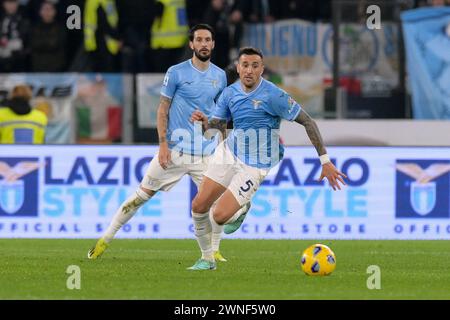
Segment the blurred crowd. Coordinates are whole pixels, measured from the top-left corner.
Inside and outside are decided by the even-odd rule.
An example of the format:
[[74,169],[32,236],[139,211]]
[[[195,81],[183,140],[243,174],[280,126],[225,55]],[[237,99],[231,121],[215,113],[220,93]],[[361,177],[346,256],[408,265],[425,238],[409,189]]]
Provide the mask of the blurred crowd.
[[[232,60],[238,49],[242,36],[244,23],[269,23],[277,20],[297,18],[312,21],[330,21],[332,0],[134,0],[1,0],[0,25],[0,73],[15,72],[128,72],[132,73],[145,72],[165,72],[168,67],[189,56],[190,52],[187,48],[187,29],[198,22],[207,23],[214,27],[216,34],[216,48],[212,59],[218,66],[225,68]],[[427,5],[449,5],[449,0],[392,0],[393,2],[406,3],[411,7]],[[80,18],[67,12],[67,8],[73,4],[80,8]],[[69,18],[81,21],[81,28],[69,28],[67,22]],[[359,5],[364,6],[368,1],[361,0]]]

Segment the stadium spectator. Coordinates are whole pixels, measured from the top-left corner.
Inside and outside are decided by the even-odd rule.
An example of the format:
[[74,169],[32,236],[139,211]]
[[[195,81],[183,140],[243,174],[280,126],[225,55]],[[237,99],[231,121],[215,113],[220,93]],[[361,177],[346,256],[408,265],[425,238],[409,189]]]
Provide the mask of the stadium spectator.
[[229,64],[230,40],[230,31],[228,26],[229,22],[229,16],[231,8],[228,4],[226,0],[211,0],[206,10],[205,15],[203,21],[207,24],[211,25],[214,29],[216,33],[215,40],[215,49],[213,52],[211,60],[218,66],[223,69]]
[[279,15],[279,11],[280,5],[279,0],[250,0],[248,1],[244,1],[244,21],[251,23],[270,23],[275,21],[275,16]]
[[281,4],[279,5],[279,9],[276,16],[277,19],[301,19],[311,21],[316,21],[319,16],[319,8],[323,5],[323,1],[319,2],[314,0],[281,0]]
[[44,112],[31,108],[30,103],[32,96],[32,92],[29,86],[23,85],[18,85],[13,88],[10,99],[5,102],[5,107],[0,109],[0,143],[5,144],[41,144],[45,142],[45,131],[47,123],[47,117]]
[[188,24],[186,10],[186,4],[185,0],[171,1],[173,0],[158,0],[157,3],[156,17],[152,25],[151,32],[151,39],[150,43],[152,51],[153,72],[165,72],[171,66],[181,61],[188,39]]
[[151,59],[149,59],[150,51],[149,43],[151,34],[150,29],[155,17],[156,11],[156,2],[149,0],[122,0],[117,2],[117,9],[120,14],[119,25],[120,32],[123,36],[122,59],[122,71],[131,73],[144,72],[151,72]]
[[[65,8],[69,5],[62,0],[27,0],[26,4],[24,5],[23,12],[29,20],[31,24],[35,24],[41,21],[41,7],[44,2],[50,2],[55,8],[57,12],[57,16],[56,20],[60,21],[60,22],[64,21],[67,17],[65,10]],[[74,0],[68,0],[73,3]]]
[[40,15],[41,20],[36,25],[32,27],[30,42],[31,70],[34,72],[61,72],[65,71],[66,63],[65,49],[66,39],[66,33],[64,28],[55,20],[56,14],[56,9],[54,4],[49,1],[44,1],[41,6]]
[[26,56],[27,52],[26,47],[26,39],[29,29],[29,24],[28,20],[22,17],[18,10],[19,8],[19,4],[18,0],[4,0],[2,4],[4,12],[0,20],[0,72],[21,72],[26,71]]
[[231,11],[229,19],[230,23],[229,28],[230,26],[231,38],[231,48],[229,54],[229,59],[232,60],[236,59],[238,54],[238,49],[240,46],[243,33],[244,12],[246,7],[246,0],[236,0],[231,2]]
[[[83,71],[83,68],[76,69],[76,58],[78,55],[85,58],[82,59],[86,62],[86,54],[84,51],[84,28],[76,29],[72,29],[68,30],[66,27],[69,16],[67,12],[67,9],[72,6],[77,6],[80,10],[81,15],[84,11],[85,0],[58,0],[58,4],[56,5],[57,13],[57,21],[65,28],[66,32],[66,44],[65,51],[66,55],[67,67],[65,71]],[[72,68],[72,63],[74,64]]]
[[90,62],[90,70],[96,72],[115,72],[119,71],[120,60],[119,55],[122,44],[121,38],[118,27],[119,17],[114,0],[86,0],[84,11],[84,43],[85,51],[89,54]]
[[186,0],[186,10],[189,26],[191,27],[197,24],[201,23],[205,23],[207,22],[203,20],[207,7],[207,5],[205,5],[206,0]]

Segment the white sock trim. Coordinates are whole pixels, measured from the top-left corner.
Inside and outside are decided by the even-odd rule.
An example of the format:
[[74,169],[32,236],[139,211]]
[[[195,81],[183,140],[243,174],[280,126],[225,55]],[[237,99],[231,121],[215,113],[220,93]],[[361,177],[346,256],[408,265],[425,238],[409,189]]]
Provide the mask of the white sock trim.
[[244,208],[240,208],[230,219],[225,222],[225,224],[233,223],[234,222],[240,217],[244,210],[242,209]]
[[136,191],[136,195],[140,198],[145,201],[149,200],[151,197],[151,196],[140,188],[139,187]]

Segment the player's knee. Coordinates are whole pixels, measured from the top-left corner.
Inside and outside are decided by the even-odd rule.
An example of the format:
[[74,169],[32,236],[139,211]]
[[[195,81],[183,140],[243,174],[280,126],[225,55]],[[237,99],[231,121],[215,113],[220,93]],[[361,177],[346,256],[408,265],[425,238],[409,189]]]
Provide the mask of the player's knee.
[[208,212],[210,208],[204,201],[200,201],[196,196],[192,202],[192,211],[196,213],[204,213]]
[[213,211],[213,217],[215,222],[219,225],[223,225],[228,219],[227,212],[224,210],[220,208],[215,207]]

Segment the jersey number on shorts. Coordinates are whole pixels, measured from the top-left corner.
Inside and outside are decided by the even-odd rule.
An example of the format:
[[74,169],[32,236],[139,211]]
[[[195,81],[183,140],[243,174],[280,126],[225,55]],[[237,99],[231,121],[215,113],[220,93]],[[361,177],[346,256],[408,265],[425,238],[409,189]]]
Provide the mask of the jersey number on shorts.
[[245,189],[244,186],[241,186],[240,189],[244,192],[246,192],[250,190],[251,186],[253,186],[254,185],[252,181],[251,180],[247,180],[245,183],[246,187]]

